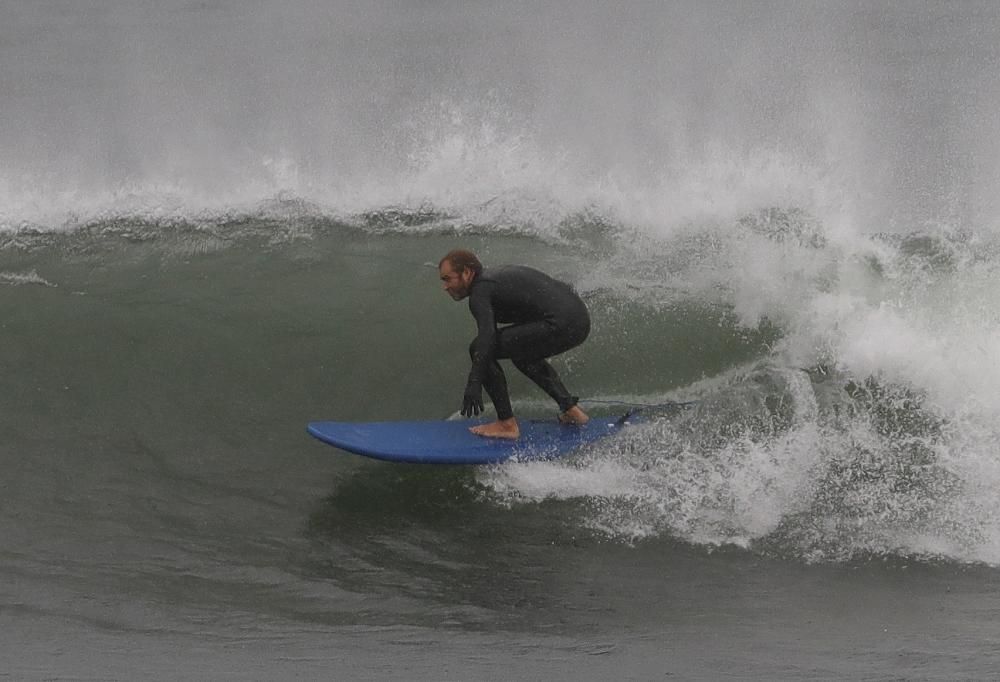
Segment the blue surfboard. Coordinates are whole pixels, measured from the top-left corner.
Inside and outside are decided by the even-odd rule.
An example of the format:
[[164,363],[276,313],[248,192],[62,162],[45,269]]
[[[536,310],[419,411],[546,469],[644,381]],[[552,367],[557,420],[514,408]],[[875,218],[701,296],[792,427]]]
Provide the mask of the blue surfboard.
[[520,421],[521,437],[516,440],[486,438],[470,433],[468,427],[483,422],[475,420],[388,422],[353,422],[321,421],[309,423],[307,429],[312,436],[341,450],[376,459],[399,462],[442,464],[491,464],[513,459],[520,461],[551,459],[565,455],[585,445],[613,435],[633,421],[632,417],[607,419],[593,418],[583,426],[561,424],[556,421]]

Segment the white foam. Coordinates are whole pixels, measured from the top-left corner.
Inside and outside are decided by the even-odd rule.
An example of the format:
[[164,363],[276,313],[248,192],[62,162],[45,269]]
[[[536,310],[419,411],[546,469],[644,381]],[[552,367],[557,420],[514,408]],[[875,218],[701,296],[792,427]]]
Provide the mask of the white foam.
[[13,272],[0,271],[0,284],[13,286],[36,285],[47,287],[56,287],[57,285],[47,280],[39,275],[36,270],[29,270],[31,271]]

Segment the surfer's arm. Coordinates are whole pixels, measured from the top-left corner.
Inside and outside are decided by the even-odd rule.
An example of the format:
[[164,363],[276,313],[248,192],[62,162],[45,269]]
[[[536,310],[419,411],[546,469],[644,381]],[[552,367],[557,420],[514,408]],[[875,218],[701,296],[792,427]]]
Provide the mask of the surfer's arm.
[[497,339],[495,315],[491,299],[487,292],[481,290],[487,282],[482,282],[469,298],[469,306],[477,324],[477,336],[473,344],[472,353],[472,366],[469,376],[469,383],[482,384],[485,377],[488,363],[493,361]]

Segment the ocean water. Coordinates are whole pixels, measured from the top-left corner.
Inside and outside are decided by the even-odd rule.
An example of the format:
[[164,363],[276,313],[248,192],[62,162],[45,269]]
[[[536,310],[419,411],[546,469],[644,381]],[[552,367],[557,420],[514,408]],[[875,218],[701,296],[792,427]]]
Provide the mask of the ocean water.
[[[1000,154],[1000,7],[991,2],[543,2],[0,1],[0,356],[4,359],[0,411],[0,678],[13,680],[538,679],[993,679],[1000,666]],[[308,420],[447,419],[459,410],[474,326],[467,309],[442,293],[435,263],[455,246],[474,249],[487,264],[528,263],[574,284],[592,310],[592,337],[555,362],[593,415],[618,415],[626,403],[697,402],[558,461],[478,468],[399,466],[346,455],[307,437]],[[557,408],[510,368],[514,408],[523,416],[552,416]]]

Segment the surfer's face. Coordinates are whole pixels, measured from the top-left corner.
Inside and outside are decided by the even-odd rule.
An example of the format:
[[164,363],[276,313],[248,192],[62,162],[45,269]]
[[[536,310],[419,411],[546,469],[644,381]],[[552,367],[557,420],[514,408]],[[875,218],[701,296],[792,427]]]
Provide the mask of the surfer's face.
[[467,268],[460,271],[454,269],[449,261],[444,261],[440,266],[439,270],[440,278],[443,284],[444,290],[456,301],[462,300],[468,296],[474,274],[473,270]]

